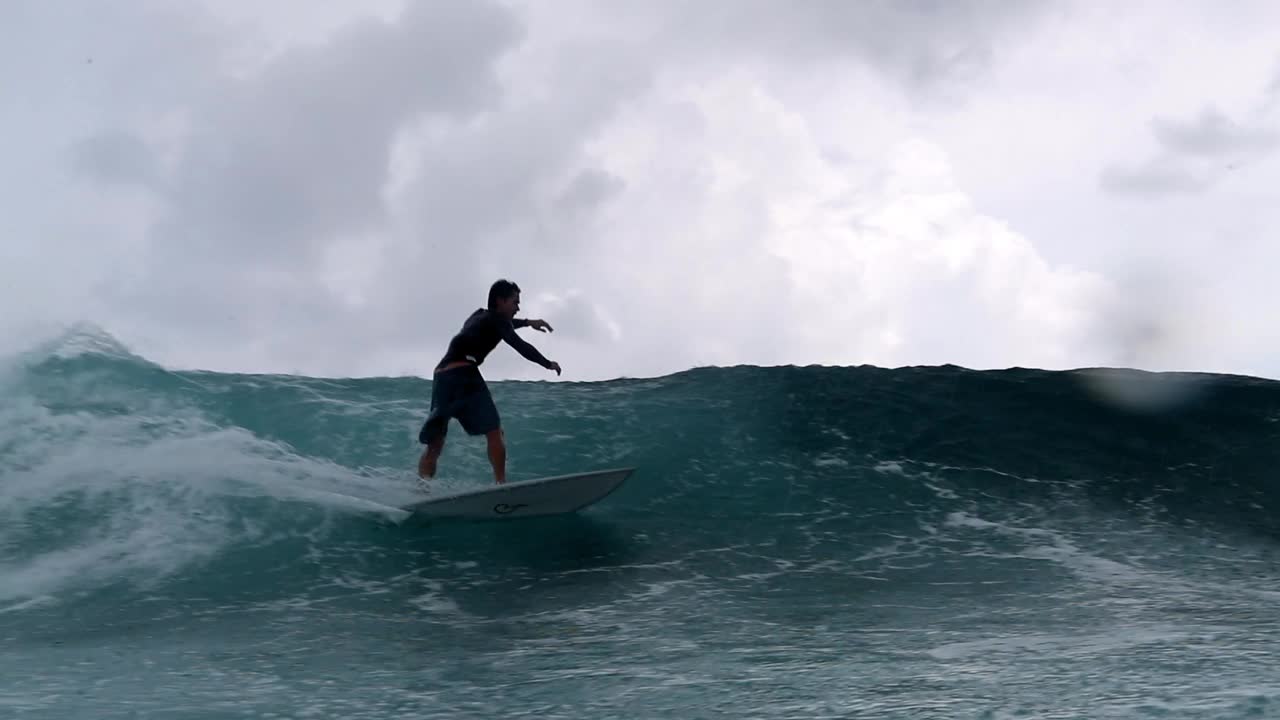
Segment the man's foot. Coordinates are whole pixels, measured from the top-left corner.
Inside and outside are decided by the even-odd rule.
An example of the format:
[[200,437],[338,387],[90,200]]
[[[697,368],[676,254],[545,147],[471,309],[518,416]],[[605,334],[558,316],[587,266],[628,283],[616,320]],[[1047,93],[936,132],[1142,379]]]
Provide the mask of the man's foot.
[[419,478],[423,480],[434,477],[437,470],[437,458],[431,457],[429,453],[424,453],[419,462],[418,469]]

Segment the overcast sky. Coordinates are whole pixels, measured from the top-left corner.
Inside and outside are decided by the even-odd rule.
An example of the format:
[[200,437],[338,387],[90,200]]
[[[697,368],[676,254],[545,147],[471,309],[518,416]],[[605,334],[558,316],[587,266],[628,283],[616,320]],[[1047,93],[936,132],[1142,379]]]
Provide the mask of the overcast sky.
[[[378,2],[321,4],[293,0],[117,3],[21,0],[0,6],[0,190],[0,330],[10,347],[60,324],[93,322],[143,356],[171,367],[326,375],[428,375],[453,333],[499,276],[523,286],[523,315],[552,322],[555,334],[523,333],[574,380],[651,376],[709,364],[956,364],[974,368],[1111,366],[1280,375],[1280,237],[1280,5],[1272,3],[805,2],[734,0],[599,2]],[[485,365],[489,378],[555,379],[501,346]]]

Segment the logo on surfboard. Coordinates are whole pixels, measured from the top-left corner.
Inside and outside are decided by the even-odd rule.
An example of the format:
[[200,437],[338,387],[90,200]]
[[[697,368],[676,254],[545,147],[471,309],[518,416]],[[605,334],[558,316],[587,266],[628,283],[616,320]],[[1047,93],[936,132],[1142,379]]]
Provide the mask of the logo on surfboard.
[[527,504],[515,504],[499,503],[493,507],[494,512],[498,514],[508,514],[526,506],[527,508]]

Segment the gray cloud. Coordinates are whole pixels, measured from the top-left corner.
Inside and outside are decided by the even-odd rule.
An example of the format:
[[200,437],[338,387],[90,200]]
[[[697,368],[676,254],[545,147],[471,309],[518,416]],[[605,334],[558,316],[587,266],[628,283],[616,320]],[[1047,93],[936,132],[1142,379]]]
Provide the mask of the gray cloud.
[[[299,364],[340,332],[344,343],[403,350],[440,344],[471,309],[481,304],[489,281],[508,275],[532,288],[558,287],[581,278],[582,259],[571,256],[590,241],[595,213],[624,187],[623,180],[591,167],[583,148],[602,124],[650,79],[651,62],[641,49],[588,39],[549,46],[530,45],[516,16],[494,6],[474,4],[416,5],[395,23],[368,21],[341,30],[323,44],[287,51],[250,76],[225,80],[191,109],[192,123],[179,144],[178,163],[158,190],[164,212],[149,234],[149,251],[141,272],[118,282],[111,300],[133,328],[169,327],[166,345],[199,346],[204,355],[217,358],[239,343],[239,352]],[[353,293],[339,293],[325,276],[336,262],[350,262],[354,269],[343,281]],[[395,165],[411,167],[407,181],[391,188]],[[554,92],[525,94],[526,88],[551,81]],[[559,304],[566,313],[578,305]]]
[[141,275],[117,284],[114,300],[135,322],[172,326],[176,333],[215,345],[250,337],[287,357],[303,333],[324,337],[337,323],[359,325],[358,310],[334,293],[321,274],[334,247],[353,238],[368,238],[367,253],[377,259],[380,238],[391,231],[383,198],[393,149],[400,134],[424,117],[466,120],[496,106],[503,94],[494,74],[496,61],[520,38],[517,18],[496,5],[484,3],[414,3],[396,23],[367,20],[343,28],[322,45],[291,49],[271,60],[257,75],[224,79],[191,108],[176,167],[158,191],[165,209],[149,233],[149,251]]
[[1100,179],[1101,187],[1113,193],[1157,196],[1179,193],[1196,193],[1204,191],[1211,185],[1211,179],[1202,173],[1198,173],[1187,167],[1176,163],[1170,162],[1168,158],[1158,157],[1149,161],[1144,165],[1127,167],[1115,166],[1104,169]]
[[593,210],[625,189],[626,183],[620,178],[598,169],[587,168],[577,173],[560,194],[556,202],[557,207],[569,213]]
[[1280,143],[1280,134],[1268,126],[1243,124],[1232,120],[1214,108],[1206,108],[1192,121],[1180,122],[1158,119],[1153,122],[1152,132],[1163,147],[1172,153],[1196,156],[1248,155],[1269,152]]
[[43,121],[55,128],[127,109],[133,115],[164,109],[199,96],[207,87],[211,66],[225,46],[227,27],[192,4],[176,4],[148,0],[118,5],[73,0],[61,3],[6,3],[4,21],[0,23],[0,79],[8,90],[0,102],[12,103],[14,108],[39,110]]
[[371,229],[384,218],[380,195],[395,134],[422,112],[467,116],[494,104],[500,92],[492,73],[492,63],[517,37],[513,18],[496,7],[482,3],[413,4],[396,25],[368,19],[343,30],[322,47],[294,50],[273,62],[261,75],[234,83],[202,105],[170,193],[173,203],[171,218],[157,230],[157,235],[185,234],[184,251],[206,242],[205,250],[295,266],[333,235]]
[[685,42],[718,54],[731,50],[788,62],[821,63],[836,58],[854,58],[873,65],[917,89],[931,88],[947,81],[967,79],[987,66],[999,42],[1009,40],[1009,34],[1044,13],[1052,5],[1042,2],[1007,3],[982,1],[940,2],[929,0],[850,2],[824,0],[795,4],[778,3],[765,0],[743,0],[736,2],[679,3],[680,11],[663,14],[680,27],[671,31]]
[[134,133],[123,130],[106,130],[90,136],[76,143],[71,149],[71,160],[77,170],[98,181],[110,184],[123,184],[150,185],[158,179],[158,163],[152,148]]
[[147,1],[115,5],[73,1],[57,3],[6,3],[0,28],[0,117],[4,118],[0,147],[7,172],[0,172],[0,193],[7,200],[0,227],[0,305],[17,310],[0,314],[0,336],[16,325],[98,318],[108,327],[119,326],[101,289],[141,265],[137,235],[153,203],[142,183],[153,188],[164,161],[164,135],[186,106],[207,91],[222,46],[224,26],[192,5]]
[[1227,173],[1257,162],[1280,147],[1280,132],[1274,130],[1274,97],[1280,84],[1274,79],[1248,121],[1235,120],[1213,107],[1206,107],[1192,119],[1180,121],[1157,117],[1151,121],[1151,132],[1161,150],[1137,166],[1112,165],[1103,169],[1100,178],[1100,187],[1114,193],[1153,196],[1205,192]]
[[1261,105],[1261,112],[1269,114],[1275,112],[1280,106],[1280,63],[1277,63],[1272,75],[1271,79],[1266,88],[1263,101]]
[[[581,268],[592,261],[596,212],[607,199],[623,191],[622,180],[583,166],[592,161],[583,148],[612,117],[625,99],[641,92],[651,78],[643,57],[626,49],[571,45],[540,60],[547,64],[513,80],[516,85],[541,83],[552,77],[556,92],[523,99],[510,98],[504,110],[466,123],[447,124],[433,130],[413,150],[420,172],[401,194],[406,209],[398,234],[399,261],[388,268],[375,292],[386,313],[380,322],[390,337],[412,322],[434,333],[452,332],[462,313],[472,310],[494,278],[507,275],[529,289],[572,286],[581,280]],[[439,314],[424,319],[422,308],[439,309]],[[538,56],[537,48],[525,51]]]

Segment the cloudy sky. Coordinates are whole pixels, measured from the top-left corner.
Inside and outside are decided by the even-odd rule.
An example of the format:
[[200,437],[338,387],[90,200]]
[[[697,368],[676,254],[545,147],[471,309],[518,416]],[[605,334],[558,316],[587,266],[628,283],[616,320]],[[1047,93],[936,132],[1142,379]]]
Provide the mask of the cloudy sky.
[[[115,3],[17,0],[0,7],[1,118],[0,331],[8,347],[72,322],[94,323],[142,355],[172,367],[340,375],[428,374],[448,339],[499,276],[522,285],[524,315],[550,320],[555,334],[524,333],[575,380],[649,376],[707,364],[956,364],[974,368],[1115,366],[1280,375],[1276,268],[1280,266],[1280,6],[1274,3],[806,2],[735,0],[600,2],[367,2],[318,5],[297,0]],[[500,347],[485,366],[490,378],[555,378]]]

